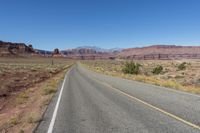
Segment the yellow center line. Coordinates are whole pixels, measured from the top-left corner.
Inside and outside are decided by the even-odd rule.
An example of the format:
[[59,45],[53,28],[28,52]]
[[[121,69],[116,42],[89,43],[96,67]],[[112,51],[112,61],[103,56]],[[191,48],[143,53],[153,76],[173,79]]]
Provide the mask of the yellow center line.
[[168,116],[170,116],[170,117],[175,119],[183,123],[199,130],[200,130],[200,126],[199,126],[188,121],[183,119],[183,118],[180,117],[170,113],[162,109],[160,109],[160,108],[153,105],[147,102],[135,97],[128,94],[118,89],[107,83],[94,79],[92,79],[99,83],[105,85],[103,86],[107,86],[107,87],[116,91],[128,97],[141,103],[160,112]]

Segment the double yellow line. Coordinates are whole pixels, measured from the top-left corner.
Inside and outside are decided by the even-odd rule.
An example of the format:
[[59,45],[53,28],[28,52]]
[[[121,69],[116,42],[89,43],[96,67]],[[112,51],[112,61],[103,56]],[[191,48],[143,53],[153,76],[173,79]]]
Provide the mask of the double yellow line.
[[160,112],[166,115],[179,121],[187,125],[197,129],[200,130],[200,126],[199,126],[188,121],[183,119],[183,118],[180,117],[170,113],[151,104],[136,97],[130,95],[118,89],[107,83],[94,79],[91,79],[99,83],[100,84],[101,84],[108,87],[109,88],[114,90],[130,98],[143,104]]

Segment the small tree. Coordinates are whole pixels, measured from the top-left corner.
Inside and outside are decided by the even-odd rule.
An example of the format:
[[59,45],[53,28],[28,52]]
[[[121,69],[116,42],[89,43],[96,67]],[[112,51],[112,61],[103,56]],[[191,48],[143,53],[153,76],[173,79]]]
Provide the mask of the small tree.
[[126,62],[126,63],[122,70],[125,74],[138,74],[139,72],[140,66],[142,66],[138,63],[134,63],[133,61],[129,62]]
[[178,66],[178,70],[185,70],[186,68],[186,64],[188,63],[184,62],[179,65]]
[[159,65],[155,67],[152,72],[154,74],[159,74],[163,71],[163,67],[160,65]]

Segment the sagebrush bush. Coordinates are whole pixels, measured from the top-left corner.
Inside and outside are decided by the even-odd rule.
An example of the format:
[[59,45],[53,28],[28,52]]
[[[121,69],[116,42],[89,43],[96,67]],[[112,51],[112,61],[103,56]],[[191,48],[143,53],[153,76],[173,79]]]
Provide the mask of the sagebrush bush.
[[163,66],[159,65],[155,67],[152,72],[154,74],[160,74],[163,70]]
[[122,70],[125,74],[139,74],[140,69],[141,65],[139,63],[135,63],[132,61],[130,62],[126,62],[126,63]]
[[186,68],[186,64],[188,63],[184,62],[182,63],[179,65],[178,64],[178,69],[181,70],[185,70]]

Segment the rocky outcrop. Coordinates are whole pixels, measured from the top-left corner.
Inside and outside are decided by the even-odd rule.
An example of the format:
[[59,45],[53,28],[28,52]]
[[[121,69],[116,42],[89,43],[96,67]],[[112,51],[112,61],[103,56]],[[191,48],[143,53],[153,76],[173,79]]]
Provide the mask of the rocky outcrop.
[[63,56],[60,52],[58,48],[54,49],[52,56],[55,57],[63,57]]
[[149,60],[154,59],[190,59],[200,59],[200,46],[185,46],[167,45],[155,45],[153,46],[138,48],[133,48],[121,50],[123,51],[118,54],[119,59],[120,58],[129,59],[145,59]]
[[54,50],[53,54],[57,55],[60,54],[59,49],[58,48],[54,49]]
[[26,44],[22,43],[16,43],[6,42],[0,41],[0,56],[9,56],[20,55],[27,54],[31,54],[35,52],[32,46],[32,45],[27,46]]
[[70,59],[90,60],[101,59],[113,59],[117,58],[128,59],[137,59],[152,60],[157,59],[155,60],[182,59],[200,59],[200,46],[187,46],[165,45],[157,45],[145,47],[137,48],[131,48],[122,50],[122,51],[118,50],[110,52],[105,52],[105,50],[99,50],[99,48],[87,47],[82,47],[60,51],[57,47],[54,51],[49,51],[34,49],[32,45],[27,45],[23,43],[16,43],[6,42],[0,41],[0,57],[3,56],[34,56],[55,57],[64,57]]
[[53,50],[55,51],[48,51],[36,49],[35,48],[34,50],[32,45],[27,45],[23,43],[16,43],[6,42],[0,41],[0,56],[35,56],[52,57],[64,57],[70,59],[81,59],[79,60],[86,59],[92,59],[90,60],[99,59],[112,59],[116,58],[114,56],[115,54],[111,52],[100,52],[90,48],[80,48],[70,49],[62,51],[61,51],[57,48]]

